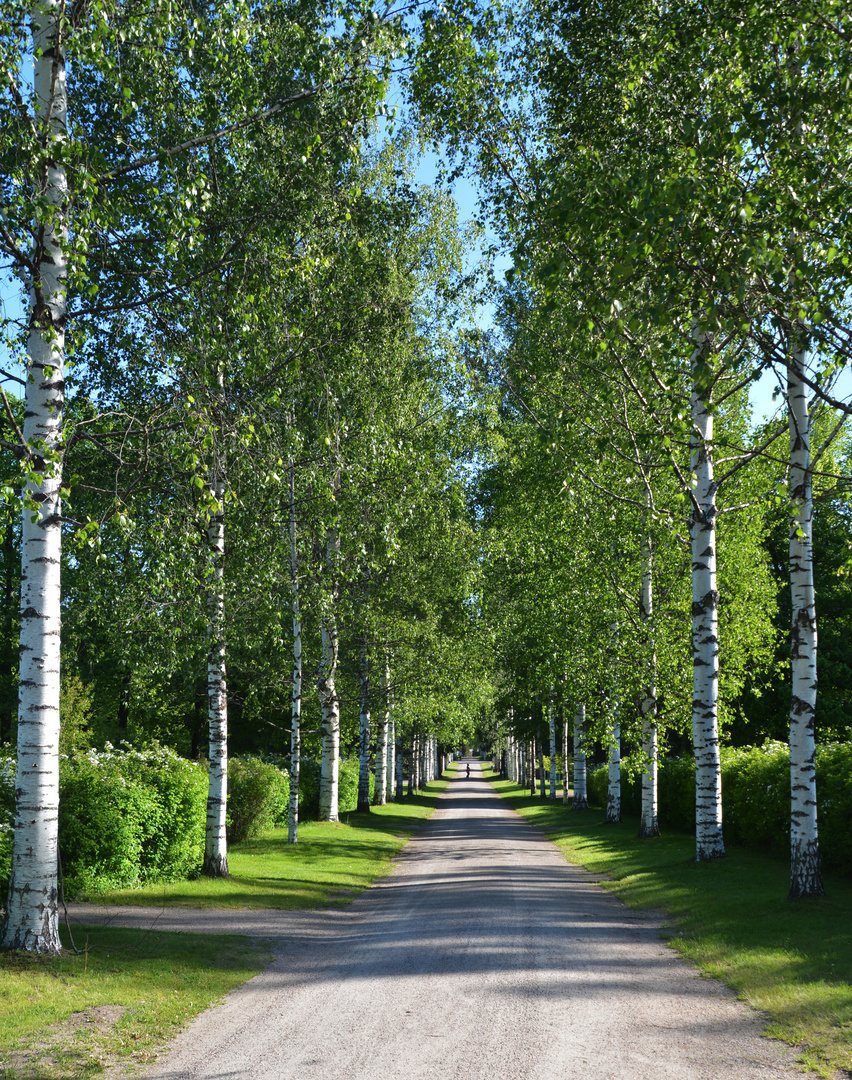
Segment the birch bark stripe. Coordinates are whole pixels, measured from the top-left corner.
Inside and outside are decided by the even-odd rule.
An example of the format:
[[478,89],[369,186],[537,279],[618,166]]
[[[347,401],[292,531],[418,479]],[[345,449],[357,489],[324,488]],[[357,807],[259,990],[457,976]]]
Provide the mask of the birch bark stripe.
[[68,121],[64,46],[61,39],[61,6],[48,0],[33,11],[32,22],[34,88],[39,119],[43,122],[45,153],[37,194],[44,206],[43,219],[37,223],[30,300],[30,320],[23,434],[30,456],[25,492],[32,507],[23,509],[19,699],[15,821],[10,884],[0,946],[56,955],[61,950],[57,921],[58,785],[60,654],[60,601],[62,436],[67,273],[66,240],[67,177],[60,159]]
[[788,400],[789,404],[791,512],[789,552],[792,608],[791,645],[792,689],[790,722],[791,822],[791,898],[823,895],[818,839],[815,766],[815,719],[817,684],[817,629],[814,592],[812,539],[813,513],[810,426],[806,388],[801,377],[804,373],[806,354],[803,335],[792,352],[788,375]]
[[719,656],[718,629],[718,599],[716,561],[716,488],[712,461],[713,415],[709,407],[709,380],[706,364],[709,348],[707,336],[701,333],[696,319],[692,330],[697,343],[692,356],[691,414],[693,429],[691,441],[691,467],[693,486],[693,506],[690,525],[692,559],[693,737],[696,766],[696,860],[702,861],[725,856],[722,829],[721,778],[718,726]]

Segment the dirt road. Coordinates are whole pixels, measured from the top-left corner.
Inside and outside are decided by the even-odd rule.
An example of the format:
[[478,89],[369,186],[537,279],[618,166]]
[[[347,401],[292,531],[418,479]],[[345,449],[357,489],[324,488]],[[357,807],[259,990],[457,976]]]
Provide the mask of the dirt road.
[[452,781],[435,815],[403,852],[395,872],[344,910],[274,915],[267,924],[283,931],[281,959],[218,1006],[197,1019],[146,1075],[157,1080],[420,1080],[562,1080],[570,1075],[586,1080],[753,1080],[766,1077],[801,1080],[790,1050],[760,1037],[759,1019],[718,984],[697,974],[660,941],[657,923],[623,907],[578,869],[566,863],[555,847],[502,803],[473,764],[471,778]]

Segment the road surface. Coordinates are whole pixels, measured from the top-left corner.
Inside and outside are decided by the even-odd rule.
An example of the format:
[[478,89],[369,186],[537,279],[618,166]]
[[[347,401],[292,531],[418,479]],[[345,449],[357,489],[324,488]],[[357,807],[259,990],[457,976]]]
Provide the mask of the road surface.
[[[255,932],[282,933],[280,960],[195,1021],[144,1075],[154,1080],[519,1080],[667,1080],[802,1080],[791,1049],[761,1037],[759,1018],[716,981],[703,978],[660,941],[658,920],[625,908],[503,803],[472,764],[472,777],[452,780],[433,817],[405,848],[393,873],[346,908],[324,912],[250,913]],[[209,929],[240,931],[231,921],[243,914],[230,912]],[[173,910],[163,915],[177,922],[187,914]]]

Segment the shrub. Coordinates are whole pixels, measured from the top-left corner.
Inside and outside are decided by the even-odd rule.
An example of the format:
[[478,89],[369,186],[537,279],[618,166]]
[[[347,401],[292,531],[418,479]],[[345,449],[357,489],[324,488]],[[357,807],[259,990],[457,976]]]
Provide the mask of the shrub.
[[66,890],[70,894],[131,885],[138,882],[181,878],[198,869],[203,858],[207,778],[203,768],[179,757],[175,752],[156,743],[138,750],[126,744],[118,750],[108,744],[104,751],[89,750],[60,756],[59,842]]
[[236,843],[259,836],[286,818],[289,793],[289,776],[275,765],[258,757],[230,757],[228,764],[228,835],[230,841]]
[[[770,740],[758,747],[721,747],[724,836],[726,841],[737,842],[785,856],[789,853],[790,805],[789,749],[786,743]],[[852,814],[852,745],[834,743],[816,747],[817,810],[821,860],[826,869],[849,869],[852,865],[852,833],[847,826]],[[693,757],[663,758],[659,772],[659,816],[662,825],[690,833],[695,828],[695,770]],[[624,814],[639,815],[641,802],[641,780],[622,775],[622,807]],[[589,771],[589,795],[600,805],[606,805],[607,767],[601,766]]]

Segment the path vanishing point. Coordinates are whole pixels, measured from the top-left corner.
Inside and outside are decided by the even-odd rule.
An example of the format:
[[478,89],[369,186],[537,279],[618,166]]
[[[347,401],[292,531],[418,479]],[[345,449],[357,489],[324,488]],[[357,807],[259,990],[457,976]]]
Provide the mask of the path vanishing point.
[[[628,909],[597,885],[589,874],[566,862],[555,846],[505,805],[472,763],[472,776],[452,779],[433,816],[402,851],[394,871],[346,908],[315,912],[221,912],[205,912],[203,929],[280,935],[280,956],[268,969],[194,1021],[143,1075],[153,1080],[533,1080],[755,1080],[762,1077],[801,1080],[791,1048],[761,1037],[761,1019],[718,982],[702,977],[662,942],[656,918]],[[157,929],[186,929],[187,910],[168,909],[157,922]]]

